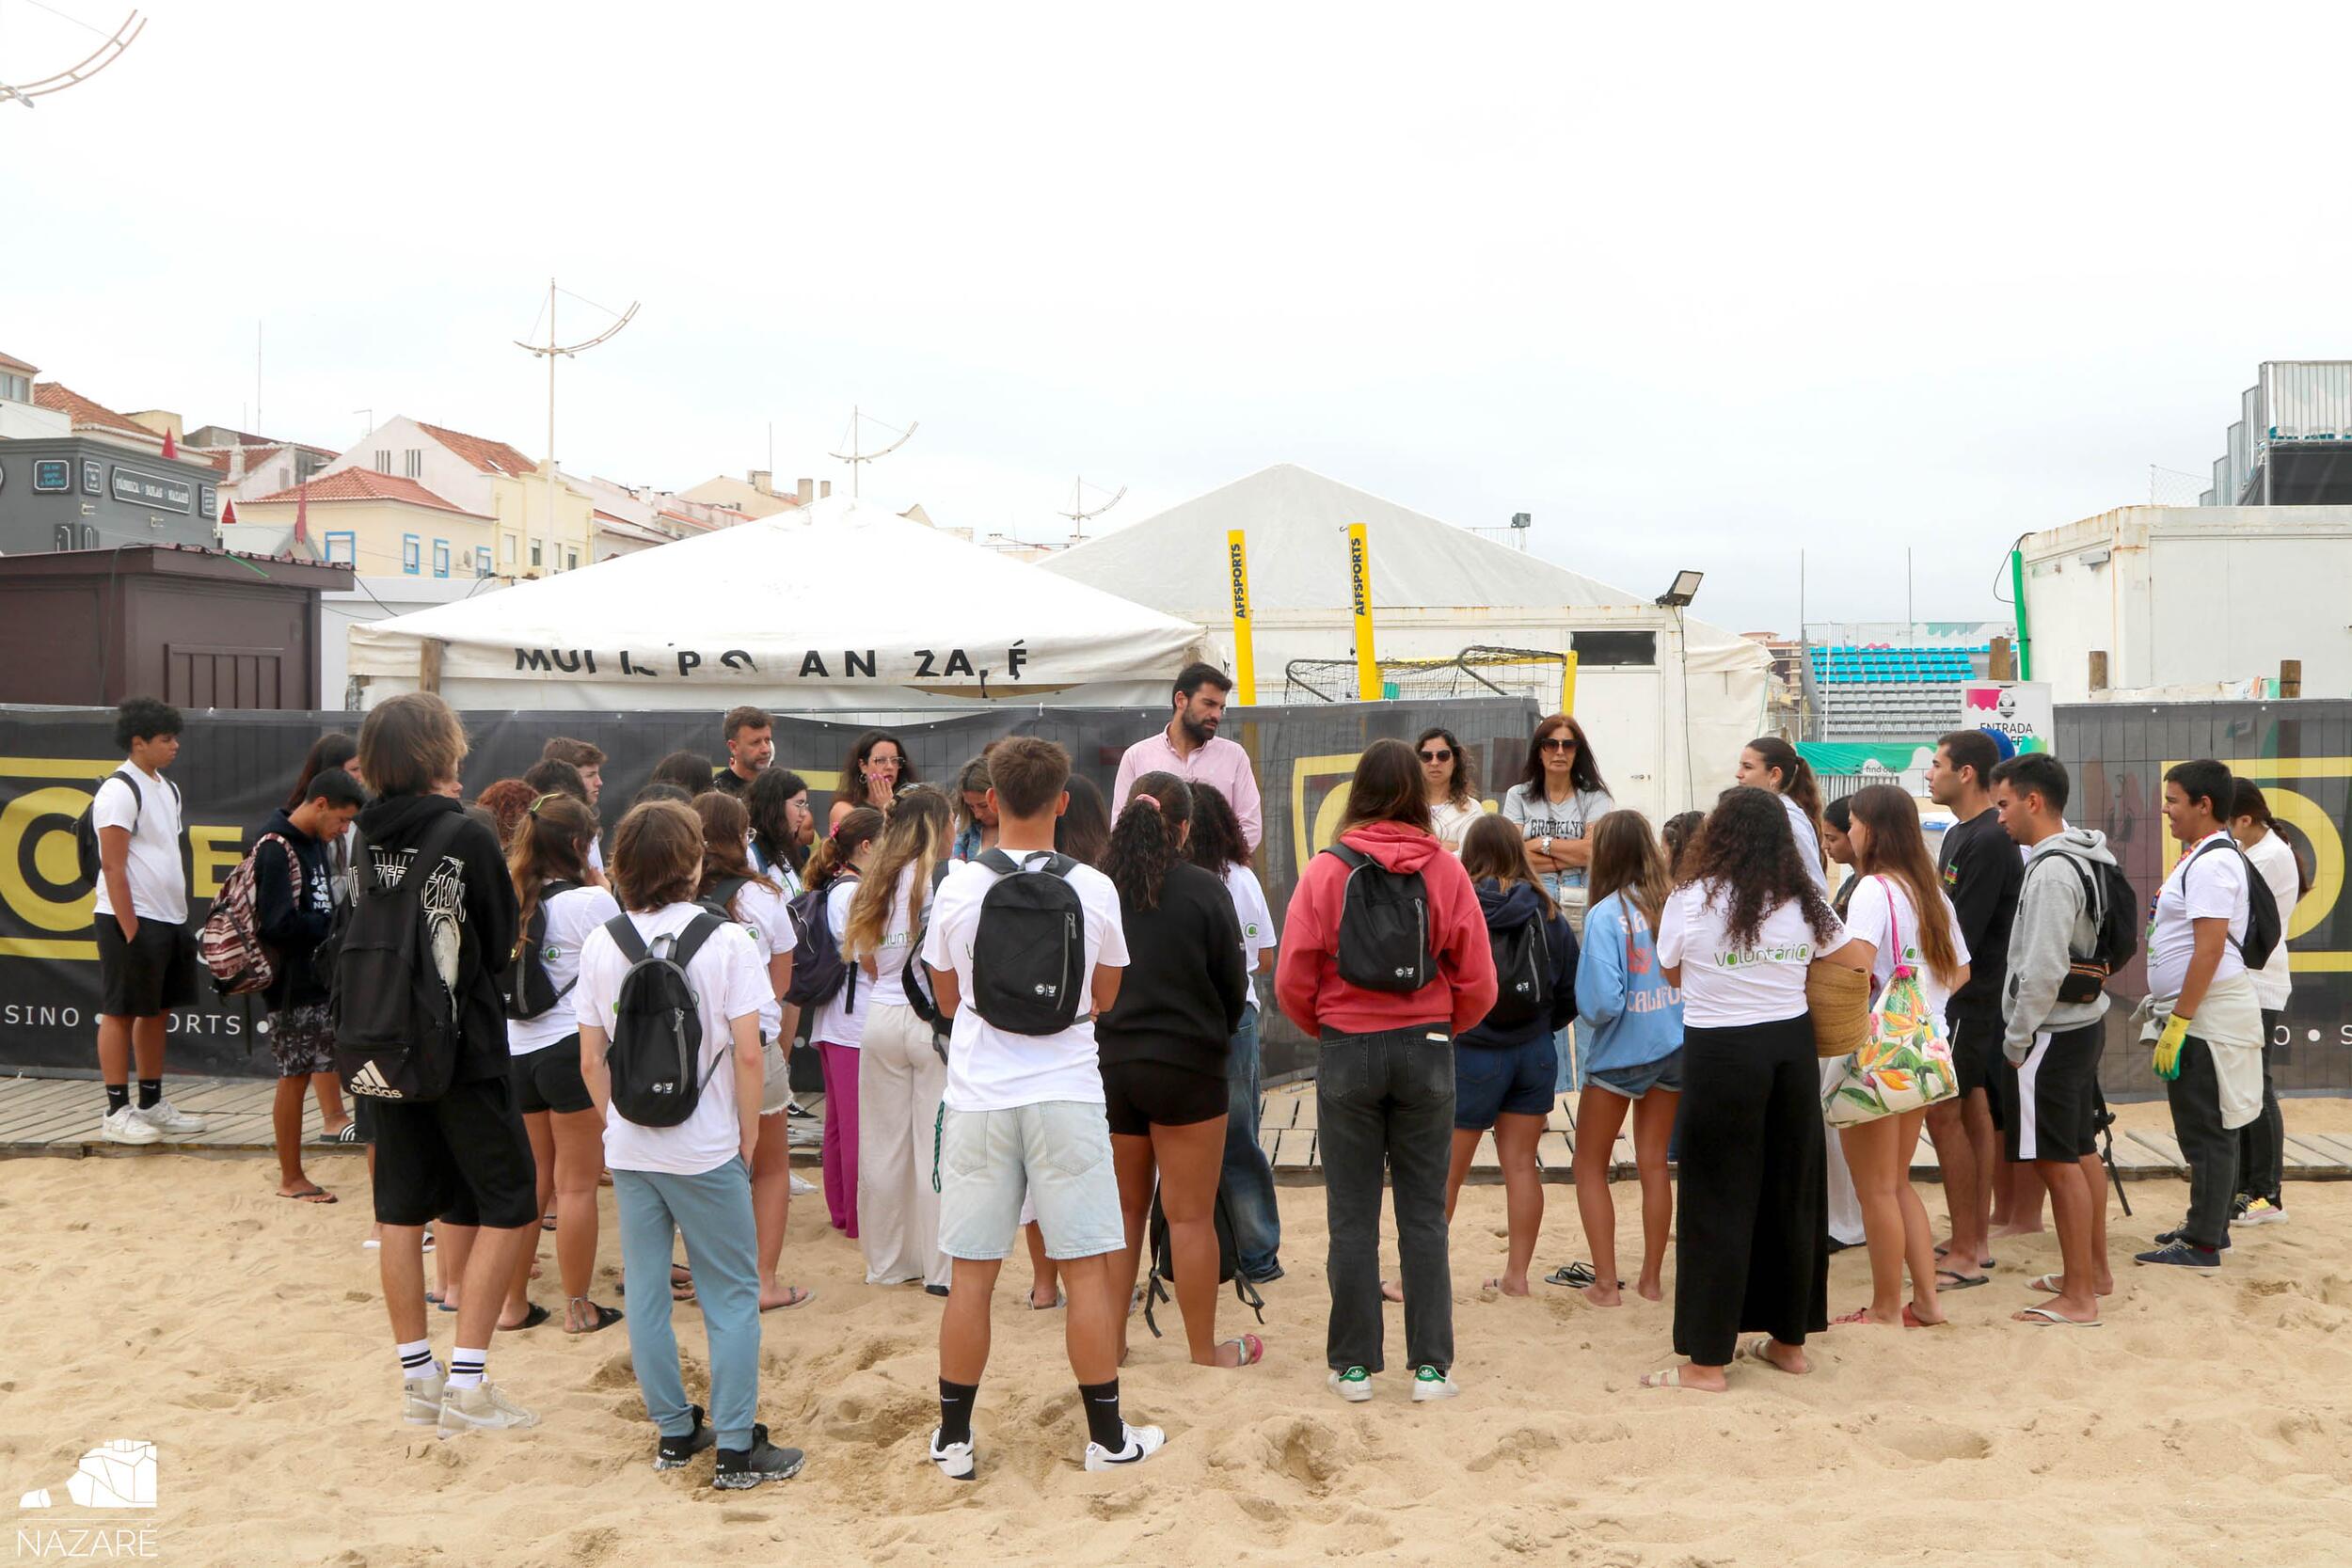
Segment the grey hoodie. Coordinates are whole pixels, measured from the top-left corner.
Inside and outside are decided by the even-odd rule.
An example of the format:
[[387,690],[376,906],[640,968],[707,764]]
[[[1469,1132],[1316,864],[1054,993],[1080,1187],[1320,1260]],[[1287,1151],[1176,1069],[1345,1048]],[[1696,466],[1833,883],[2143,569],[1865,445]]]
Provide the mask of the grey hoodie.
[[2060,1005],[2056,997],[2075,956],[2091,954],[2098,938],[2097,922],[2085,895],[2084,879],[2075,866],[2042,866],[2042,861],[2061,853],[2090,863],[2116,864],[2102,832],[2071,827],[2032,847],[2009,942],[2004,1051],[2012,1065],[2025,1062],[2038,1032],[2073,1030],[2103,1019],[2110,1004],[2104,992],[2088,1004]]

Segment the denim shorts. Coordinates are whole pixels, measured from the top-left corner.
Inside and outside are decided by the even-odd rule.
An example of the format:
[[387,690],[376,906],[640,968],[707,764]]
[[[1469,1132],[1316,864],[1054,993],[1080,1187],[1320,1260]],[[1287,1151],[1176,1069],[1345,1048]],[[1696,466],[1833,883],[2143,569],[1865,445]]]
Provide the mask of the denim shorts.
[[995,1111],[944,1110],[940,1130],[939,1176],[941,1184],[938,1243],[943,1254],[966,1260],[1000,1260],[1010,1254],[1022,1220],[1025,1199],[1032,1200],[1046,1253],[1058,1261],[1119,1251],[1126,1242],[1104,1105],[1095,1102],[1057,1101]]
[[1455,1100],[1454,1125],[1457,1130],[1482,1132],[1491,1129],[1502,1114],[1547,1116],[1553,1105],[1556,1059],[1555,1037],[1546,1032],[1520,1045],[1499,1047],[1457,1044],[1454,1051]]
[[1632,1067],[1594,1070],[1587,1073],[1587,1084],[1629,1100],[1638,1101],[1653,1089],[1677,1094],[1681,1088],[1682,1051],[1678,1048],[1662,1058]]

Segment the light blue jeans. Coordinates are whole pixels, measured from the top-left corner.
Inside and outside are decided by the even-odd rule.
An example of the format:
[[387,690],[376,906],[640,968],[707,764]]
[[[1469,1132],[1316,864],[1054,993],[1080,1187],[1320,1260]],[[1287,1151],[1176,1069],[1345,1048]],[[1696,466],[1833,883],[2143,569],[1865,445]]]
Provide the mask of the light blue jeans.
[[756,1236],[748,1170],[739,1154],[709,1171],[691,1176],[618,1169],[613,1172],[624,1270],[624,1293],[632,1362],[648,1415],[664,1436],[682,1437],[692,1432],[692,1412],[683,1386],[672,1317],[671,1270],[675,1238],[682,1233],[693,1276],[694,1294],[705,1320],[710,1377],[710,1418],[720,1449],[742,1450],[751,1447],[756,1406],[761,1331],[756,1266]]
[[1229,1119],[1221,1176],[1222,1190],[1232,1222],[1240,1272],[1253,1280],[1268,1275],[1279,1265],[1280,1225],[1272,1172],[1259,1140],[1262,1077],[1260,1010],[1253,1002],[1246,1010],[1238,1030],[1231,1038],[1229,1050]]

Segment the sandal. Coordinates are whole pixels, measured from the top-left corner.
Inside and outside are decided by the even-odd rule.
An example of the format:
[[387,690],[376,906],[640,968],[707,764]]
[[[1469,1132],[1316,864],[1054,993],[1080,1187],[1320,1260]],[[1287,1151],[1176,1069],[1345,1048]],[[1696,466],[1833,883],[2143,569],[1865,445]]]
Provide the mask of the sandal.
[[1952,1269],[1940,1269],[1936,1272],[1937,1287],[1938,1291],[1965,1290],[1989,1284],[1989,1276],[1982,1274],[1967,1275]]
[[2103,1321],[2096,1319],[2087,1322],[2079,1322],[2066,1318],[2052,1308],[2042,1307],[2028,1307],[2012,1315],[2014,1320],[2037,1326],[2058,1326],[2087,1328],[2103,1326]]
[[1781,1372],[1786,1375],[1796,1375],[1781,1365],[1769,1354],[1769,1350],[1773,1341],[1770,1335],[1760,1335],[1741,1344],[1739,1351],[1740,1356],[1756,1361],[1773,1370]]
[[313,1141],[320,1144],[347,1146],[359,1144],[361,1140],[355,1117],[331,1133],[322,1131],[320,1137]]
[[585,1296],[568,1298],[568,1306],[586,1306],[594,1315],[594,1322],[587,1327],[573,1327],[570,1323],[568,1310],[564,1333],[574,1335],[583,1335],[598,1332],[623,1320],[625,1314],[620,1310],[592,1302]]
[[1678,1366],[1654,1372],[1643,1374],[1640,1379],[1640,1386],[1646,1388],[1684,1389],[1713,1394],[1725,1391],[1685,1384],[1682,1380],[1682,1368]]
[[1032,1292],[1027,1298],[1027,1307],[1034,1311],[1052,1310],[1063,1307],[1066,1304],[1066,1295],[1057,1289],[1053,1301],[1047,1304],[1041,1304],[1036,1301]]
[[786,1300],[771,1306],[765,1306],[760,1308],[762,1312],[795,1309],[804,1305],[813,1298],[813,1291],[796,1286],[787,1288]]
[[1948,1326],[1949,1319],[1939,1319],[1931,1322],[1919,1317],[1913,1304],[1906,1302],[1902,1309],[1902,1326],[1906,1328],[1928,1328]]
[[280,1193],[278,1196],[285,1199],[317,1205],[331,1205],[340,1201],[335,1196],[313,1184],[304,1191],[292,1194]]
[[1868,1308],[1865,1307],[1830,1320],[1829,1326],[1877,1325]]
[[531,1329],[545,1323],[552,1315],[551,1310],[544,1306],[536,1303],[531,1303],[524,1320],[514,1325],[499,1325],[497,1332],[511,1333]]
[[1563,1266],[1545,1276],[1546,1282],[1552,1285],[1580,1289],[1597,1283],[1597,1275],[1591,1264],[1579,1260]]
[[1263,1359],[1264,1344],[1261,1337],[1251,1334],[1245,1334],[1239,1338],[1226,1342],[1234,1345],[1238,1352],[1238,1359],[1233,1370],[1254,1366]]
[[674,1302],[692,1302],[695,1298],[691,1271],[688,1266],[673,1264],[671,1268],[670,1278],[671,1291]]

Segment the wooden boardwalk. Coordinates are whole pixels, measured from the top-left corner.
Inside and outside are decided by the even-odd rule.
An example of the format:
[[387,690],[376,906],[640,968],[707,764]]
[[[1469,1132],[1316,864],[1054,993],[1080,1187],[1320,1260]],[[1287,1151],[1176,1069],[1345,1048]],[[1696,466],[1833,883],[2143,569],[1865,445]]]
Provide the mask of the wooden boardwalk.
[[[252,1155],[270,1151],[272,1080],[174,1078],[167,1085],[173,1103],[210,1121],[207,1132],[191,1140],[131,1148],[103,1142],[97,1133],[103,1091],[93,1079],[0,1077],[0,1156],[139,1155],[177,1150],[216,1155]],[[1320,1181],[1315,1099],[1311,1083],[1271,1088],[1264,1097],[1261,1140],[1279,1181],[1307,1184]],[[2171,1178],[2186,1174],[2178,1147],[2169,1132],[2119,1124],[2114,1132],[2115,1164],[2123,1178]],[[2352,1135],[2288,1131],[2284,1172],[2289,1180],[2352,1180]],[[1555,1107],[1536,1152],[1547,1182],[1569,1182],[1575,1129],[1567,1111]],[[1500,1180],[1492,1138],[1482,1141],[1470,1180],[1484,1181]],[[1621,1132],[1614,1145],[1613,1177],[1627,1180],[1635,1176],[1630,1137]],[[1938,1174],[1931,1148],[1923,1139],[1913,1171],[1915,1179],[1933,1180]],[[305,1104],[305,1138],[316,1140],[320,1127],[314,1100]],[[802,1103],[821,1114],[822,1096],[808,1095]],[[330,1152],[358,1146],[312,1144],[317,1152]],[[797,1158],[815,1159],[814,1145],[793,1150]]]

